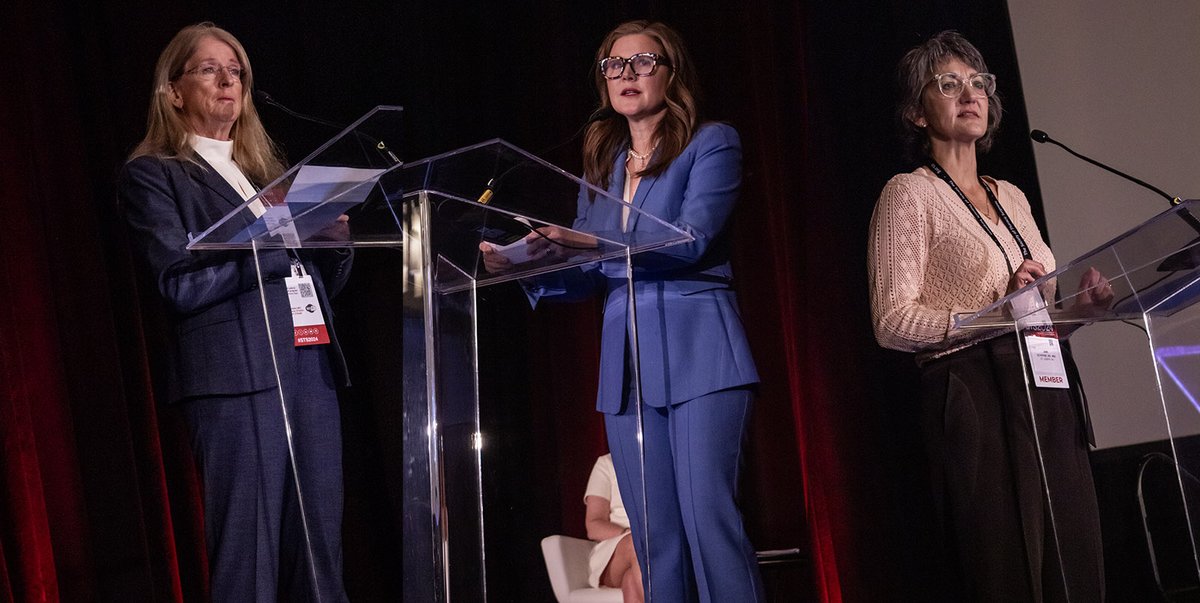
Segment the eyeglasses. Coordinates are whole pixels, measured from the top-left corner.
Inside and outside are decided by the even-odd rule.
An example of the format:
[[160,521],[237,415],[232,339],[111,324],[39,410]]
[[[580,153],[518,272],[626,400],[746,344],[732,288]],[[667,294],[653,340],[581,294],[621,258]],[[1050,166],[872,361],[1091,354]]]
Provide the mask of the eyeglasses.
[[952,72],[948,72],[934,75],[929,82],[936,82],[938,91],[944,96],[950,98],[956,98],[962,93],[964,85],[968,85],[972,96],[979,97],[991,97],[996,91],[996,79],[994,75],[989,73],[977,73],[965,79],[959,74]]
[[183,74],[196,75],[201,79],[206,81],[210,81],[218,78],[219,74],[223,72],[227,73],[231,79],[240,80],[245,73],[244,69],[237,65],[222,66],[215,64],[204,64],[184,71]]
[[634,75],[643,77],[653,75],[658,65],[670,67],[670,63],[667,58],[652,52],[645,52],[632,55],[628,59],[617,56],[604,58],[598,62],[600,72],[605,78],[614,80],[621,78],[627,65],[631,68]]

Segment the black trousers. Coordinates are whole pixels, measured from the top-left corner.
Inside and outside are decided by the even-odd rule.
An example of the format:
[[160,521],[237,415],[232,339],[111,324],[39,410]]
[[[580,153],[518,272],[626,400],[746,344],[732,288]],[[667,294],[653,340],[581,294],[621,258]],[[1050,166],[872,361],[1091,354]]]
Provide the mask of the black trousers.
[[1033,388],[1032,401],[1026,391],[1021,353],[1015,335],[1004,335],[930,362],[922,368],[921,423],[929,462],[941,544],[947,571],[946,599],[958,601],[1101,603],[1104,597],[1103,560],[1098,507],[1089,460],[1084,409],[1072,390]]

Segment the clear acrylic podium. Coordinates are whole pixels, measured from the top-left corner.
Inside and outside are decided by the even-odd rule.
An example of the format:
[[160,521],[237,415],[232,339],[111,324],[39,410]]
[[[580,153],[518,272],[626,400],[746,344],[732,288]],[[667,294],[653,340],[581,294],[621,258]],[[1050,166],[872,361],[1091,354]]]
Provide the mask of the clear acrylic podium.
[[[480,287],[603,261],[623,263],[632,279],[632,255],[692,240],[688,234],[629,205],[628,211],[641,214],[637,233],[575,231],[585,243],[549,257],[529,258],[518,241],[541,226],[572,227],[580,203],[624,204],[566,172],[503,141],[493,140],[415,162],[399,163],[386,144],[400,140],[400,108],[378,106],[205,232],[193,238],[189,250],[245,249],[257,255],[263,249],[388,248],[394,251],[396,270],[404,276],[397,296],[383,305],[402,317],[403,331],[393,356],[375,360],[393,365],[403,404],[403,568],[404,601],[487,601],[484,508],[488,504],[481,483],[489,464],[489,435],[480,429],[476,295]],[[485,270],[479,249],[481,240],[497,246],[512,244],[513,269],[498,275]],[[256,220],[248,207],[260,200],[268,211]],[[280,403],[287,415],[289,392],[280,391]],[[345,214],[350,217],[339,233],[336,221]],[[268,323],[287,317],[267,316]]]
[[[1200,559],[1197,555],[1197,529],[1200,525],[1200,456],[1196,455],[1200,421],[1200,304],[1200,250],[1200,200],[1187,200],[978,312],[955,315],[955,328],[1011,331],[1021,344],[1027,395],[1036,389],[1020,324],[1046,317],[1057,327],[1060,336],[1094,323],[1119,322],[1139,331],[1145,346],[1121,351],[1130,366],[1141,364],[1154,367],[1155,387],[1137,399],[1126,400],[1122,415],[1132,421],[1148,422],[1168,448],[1171,488],[1177,492],[1180,507],[1171,520],[1185,558],[1182,581],[1200,586]],[[1085,385],[1088,390],[1103,388],[1124,376],[1119,373],[1087,376]],[[1029,293],[1051,281],[1056,285],[1059,301],[1049,299],[1039,304]],[[1096,272],[1108,280],[1112,294],[1097,285]],[[1055,498],[1055,484],[1044,482],[1048,502]]]

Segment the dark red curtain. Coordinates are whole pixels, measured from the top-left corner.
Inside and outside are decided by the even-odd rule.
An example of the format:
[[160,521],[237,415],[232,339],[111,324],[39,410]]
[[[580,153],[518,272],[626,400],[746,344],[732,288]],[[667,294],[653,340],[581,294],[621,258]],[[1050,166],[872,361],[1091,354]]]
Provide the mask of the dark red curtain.
[[86,122],[108,113],[115,98],[91,94],[89,80],[104,81],[111,66],[107,59],[86,55],[93,48],[80,37],[78,17],[51,5],[6,8],[4,54],[31,72],[2,97],[0,195],[5,224],[0,240],[0,278],[6,299],[0,317],[3,396],[0,400],[0,440],[3,444],[0,514],[0,549],[5,569],[0,590],[16,601],[181,600],[184,583],[198,594],[204,572],[195,482],[177,420],[159,416],[151,392],[137,296],[110,185],[120,152],[109,121]]
[[[901,51],[941,28],[956,27],[977,42],[1001,78],[1011,127],[997,144],[990,173],[1015,181],[1037,198],[1006,14],[1001,0],[962,6],[952,2],[616,2],[607,4],[375,3],[352,9],[302,2],[297,6],[130,3],[112,6],[20,1],[1,14],[7,85],[0,95],[0,583],[0,601],[203,600],[206,576],[198,488],[178,416],[155,403],[153,382],[163,331],[155,305],[141,299],[115,204],[114,173],[142,132],[153,60],[183,24],[210,19],[238,34],[253,58],[259,87],[305,111],[348,122],[375,104],[405,104],[409,139],[392,145],[410,159],[499,136],[578,172],[578,141],[566,141],[594,106],[588,71],[594,47],[613,24],[637,16],[664,20],[682,30],[701,69],[708,117],[734,123],[746,147],[746,191],[735,218],[737,287],[763,381],[751,433],[743,498],[750,534],[759,549],[801,547],[803,554],[780,600],[847,601],[894,600],[898,592],[920,601],[937,570],[929,559],[928,513],[912,416],[914,381],[910,358],[880,351],[871,339],[865,277],[865,229],[876,193],[891,174],[906,168],[892,132],[892,71]],[[526,420],[550,440],[513,444],[515,453],[530,455],[529,492],[512,493],[536,514],[539,533],[583,533],[581,491],[604,434],[593,407],[597,331],[595,306],[584,304],[527,311],[518,292],[497,287],[480,300],[484,352],[517,330],[531,348],[572,350],[527,361],[511,374],[481,366],[483,386],[497,397],[487,421]],[[347,537],[347,580],[362,600],[384,600],[396,585],[378,539],[401,537],[386,527],[396,499],[394,488],[382,495],[348,498],[347,529],[368,537]],[[347,489],[354,494],[388,489],[397,474],[393,411],[357,405],[347,410]],[[268,125],[295,159],[311,148],[288,118],[262,110]],[[361,282],[350,289],[341,316],[351,316],[369,288]],[[371,328],[351,320],[346,333],[366,339]]]

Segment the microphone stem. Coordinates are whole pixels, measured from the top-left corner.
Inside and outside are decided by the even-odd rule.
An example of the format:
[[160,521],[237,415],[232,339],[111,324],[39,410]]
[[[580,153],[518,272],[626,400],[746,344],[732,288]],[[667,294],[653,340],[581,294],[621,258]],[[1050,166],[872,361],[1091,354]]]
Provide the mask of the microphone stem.
[[[1183,202],[1180,198],[1171,196],[1160,189],[1135,177],[1115,169],[1074,151],[1062,143],[1048,136],[1044,131],[1034,130],[1030,135],[1037,143],[1050,142],[1078,158],[1139,185],[1160,195],[1169,201],[1172,207],[1177,206]],[[1176,213],[1184,222],[1200,235],[1200,221],[1186,209],[1181,209]]]
[[[277,101],[267,93],[260,90],[255,92],[255,97],[260,101],[277,109],[295,118],[319,124],[340,131],[346,126],[295,111]],[[358,139],[370,142],[380,154],[384,154],[397,166],[403,163],[382,140],[375,139],[361,132],[355,131],[353,133]]]
[[1109,172],[1131,181],[1158,194],[1168,200],[1173,206],[1180,204],[1180,199],[1172,196],[1158,188],[1137,178],[1117,170],[1106,165],[1074,151],[1070,148],[1058,141],[1048,137],[1046,141],[1055,144],[1074,156]]
[[270,96],[263,94],[261,100],[295,118],[312,122],[327,126],[336,130],[341,130],[344,126],[319,118],[297,112],[277,102]]

